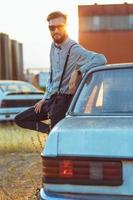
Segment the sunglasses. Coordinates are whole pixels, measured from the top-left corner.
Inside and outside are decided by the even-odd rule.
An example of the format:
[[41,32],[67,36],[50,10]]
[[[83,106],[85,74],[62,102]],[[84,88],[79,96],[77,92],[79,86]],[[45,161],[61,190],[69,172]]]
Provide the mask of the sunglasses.
[[63,30],[65,26],[66,25],[53,25],[49,26],[49,28],[50,31],[55,31],[56,29],[61,30]]

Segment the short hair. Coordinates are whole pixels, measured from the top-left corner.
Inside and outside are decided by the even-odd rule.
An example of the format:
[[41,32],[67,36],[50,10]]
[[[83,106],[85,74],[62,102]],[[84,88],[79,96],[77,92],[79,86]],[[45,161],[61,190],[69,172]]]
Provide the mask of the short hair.
[[58,17],[63,17],[65,20],[66,23],[67,19],[67,15],[63,13],[60,11],[53,11],[55,12],[51,12],[48,16],[47,19],[48,23],[51,19],[60,18]]

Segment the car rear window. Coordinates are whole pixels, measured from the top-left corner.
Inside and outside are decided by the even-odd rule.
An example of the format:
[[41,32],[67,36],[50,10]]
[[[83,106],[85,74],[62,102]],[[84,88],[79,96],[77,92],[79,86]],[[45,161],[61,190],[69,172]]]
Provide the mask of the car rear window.
[[74,108],[73,112],[76,114],[103,115],[103,114],[108,115],[129,114],[133,114],[133,69],[131,68],[122,68],[124,69],[119,69],[103,70],[95,72],[91,74],[89,74],[84,83],[81,91]]
[[12,83],[8,84],[2,83],[1,82],[0,87],[3,92],[37,92],[37,89],[36,88],[29,84],[23,83]]

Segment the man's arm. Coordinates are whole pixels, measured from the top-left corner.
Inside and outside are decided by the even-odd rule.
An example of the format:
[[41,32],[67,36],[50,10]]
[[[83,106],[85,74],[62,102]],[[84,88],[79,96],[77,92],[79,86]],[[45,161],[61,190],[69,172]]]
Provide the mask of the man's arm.
[[87,72],[87,71],[93,67],[94,67],[106,64],[107,62],[106,57],[102,54],[91,51],[88,50],[79,45],[75,45],[72,50],[72,52],[75,58],[76,69],[79,69],[80,70],[82,74]]
[[106,64],[108,62],[103,54],[99,54],[95,52],[89,51],[79,45],[76,45],[72,50],[73,56],[75,59],[75,69],[71,75],[71,77],[69,83],[69,93],[74,94],[76,90],[78,84],[81,79],[82,76],[80,75],[85,73],[90,70],[93,66],[94,67]]

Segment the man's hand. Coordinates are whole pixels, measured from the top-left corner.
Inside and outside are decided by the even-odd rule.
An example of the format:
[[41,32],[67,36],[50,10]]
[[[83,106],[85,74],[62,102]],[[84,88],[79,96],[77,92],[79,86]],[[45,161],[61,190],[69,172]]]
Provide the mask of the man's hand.
[[76,70],[74,70],[71,75],[71,77],[69,83],[69,92],[70,94],[74,94],[76,90],[78,85],[82,78],[82,74],[79,75],[78,71]]
[[41,111],[41,109],[45,102],[45,99],[41,99],[41,100],[37,102],[34,106],[35,110],[36,113],[40,113]]

